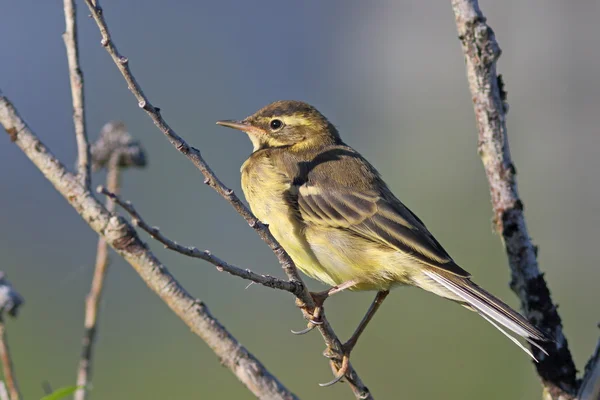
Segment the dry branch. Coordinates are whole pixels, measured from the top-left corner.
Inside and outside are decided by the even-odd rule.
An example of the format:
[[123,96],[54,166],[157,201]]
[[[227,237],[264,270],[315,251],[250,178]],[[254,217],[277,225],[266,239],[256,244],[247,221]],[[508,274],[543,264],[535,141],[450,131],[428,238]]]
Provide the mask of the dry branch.
[[4,317],[7,314],[13,317],[17,315],[19,307],[23,304],[23,298],[19,295],[6,278],[4,272],[0,272],[0,362],[2,365],[5,383],[4,392],[8,392],[11,400],[19,400],[21,397],[15,373],[9,346]]
[[555,400],[572,398],[575,394],[577,386],[575,366],[572,359],[556,307],[553,303],[543,275],[538,268],[537,251],[529,236],[523,212],[523,203],[518,194],[515,167],[510,156],[506,126],[506,96],[501,78],[496,72],[496,62],[501,52],[492,30],[487,24],[476,0],[452,0],[452,5],[466,62],[467,76],[472,97],[479,134],[478,148],[489,183],[496,230],[502,236],[508,257],[512,276],[511,288],[519,297],[524,314],[531,322],[556,339],[548,357],[532,346],[532,350],[540,362],[535,365],[543,383],[546,398]]
[[138,140],[134,139],[127,129],[123,122],[112,121],[105,124],[102,128],[98,139],[91,145],[92,163],[92,170],[96,171],[107,166],[113,158],[116,162],[116,167],[122,168],[131,167],[145,167],[147,162],[145,151]]
[[74,0],[64,0],[65,30],[63,37],[66,49],[73,106],[73,116],[77,146],[78,155],[77,164],[78,176],[82,184],[86,187],[90,187],[90,150],[86,130],[86,126],[84,100],[84,85],[83,76],[79,61],[77,28],[76,21],[76,6]]
[[[142,167],[146,165],[146,156],[139,142],[134,140],[127,130],[124,124],[120,122],[109,122],[102,129],[99,137],[92,147],[92,163],[95,171],[103,166],[107,167],[106,185],[113,193],[118,193],[120,188],[120,177],[122,169],[133,166]],[[94,343],[97,334],[99,308],[109,264],[108,245],[103,237],[99,237],[94,272],[90,290],[85,303],[84,335],[82,339],[82,349],[77,376],[77,386],[79,387],[74,396],[74,400],[85,400],[91,383],[91,372]],[[109,213],[115,212],[115,203],[111,198],[107,198],[106,209]]]
[[2,365],[4,376],[10,397],[11,400],[18,400],[21,398],[19,388],[15,374],[10,351],[8,344],[8,340],[4,318],[0,315],[0,360]]
[[[138,101],[139,107],[143,109],[173,146],[197,167],[205,178],[204,182],[211,187],[231,204],[234,208],[258,234],[274,253],[287,276],[290,281],[296,285],[295,294],[300,302],[306,305],[309,309],[314,307],[314,302],[302,280],[292,260],[271,234],[266,226],[259,221],[234,193],[221,182],[202,157],[199,150],[191,146],[172,129],[161,116],[160,109],[152,105],[144,93],[130,70],[128,58],[119,53],[111,36],[104,18],[104,11],[95,0],[85,0],[90,12],[100,31],[101,37],[101,44],[111,57],[127,83],[128,88]],[[333,361],[337,368],[341,367],[342,344],[323,314],[322,323],[318,328],[327,346],[334,353],[341,356]],[[350,364],[346,378],[353,392],[358,399],[372,399],[368,388],[364,385],[356,372]]]
[[203,339],[220,359],[223,365],[232,371],[236,376],[253,394],[262,399],[297,399],[295,395],[289,391],[244,347],[213,317],[207,307],[203,302],[192,297],[178,282],[140,239],[131,225],[123,218],[110,214],[102,204],[96,200],[91,192],[53,156],[49,150],[31,131],[8,100],[4,97],[0,97],[0,122],[12,140],[25,154],[95,232],[105,239],[108,244],[132,266],[143,280],[192,331]]

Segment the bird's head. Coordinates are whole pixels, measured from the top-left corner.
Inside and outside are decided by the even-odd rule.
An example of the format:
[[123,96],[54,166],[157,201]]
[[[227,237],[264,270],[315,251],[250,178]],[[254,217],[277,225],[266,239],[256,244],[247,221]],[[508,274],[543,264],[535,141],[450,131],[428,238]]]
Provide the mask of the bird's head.
[[266,148],[285,147],[292,149],[301,149],[339,143],[340,137],[335,127],[314,107],[306,103],[298,101],[278,101],[268,105],[241,121],[231,120],[217,121],[217,124],[246,132],[252,142],[255,151]]

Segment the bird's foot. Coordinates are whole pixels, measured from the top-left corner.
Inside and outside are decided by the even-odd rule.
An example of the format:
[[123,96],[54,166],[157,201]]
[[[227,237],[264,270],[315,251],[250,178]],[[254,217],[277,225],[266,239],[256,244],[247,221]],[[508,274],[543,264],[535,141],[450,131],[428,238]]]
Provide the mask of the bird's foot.
[[306,329],[299,331],[291,331],[295,334],[304,334],[311,331],[317,326],[322,324],[323,304],[327,298],[334,294],[354,286],[358,283],[354,280],[350,280],[338,285],[333,286],[325,291],[317,292],[309,292],[315,305],[315,307],[311,309],[303,302],[296,298],[296,305],[303,311],[305,318],[309,321]]
[[308,321],[307,328],[299,331],[290,331],[294,334],[299,335],[305,334],[313,330],[317,326],[323,323],[321,316],[323,311],[323,304],[330,295],[330,290],[319,292],[309,292],[315,304],[315,308],[309,309],[305,303],[298,299],[296,299],[296,304],[302,311],[305,317]]
[[349,366],[350,354],[354,347],[356,342],[352,339],[342,345],[342,350],[341,354],[329,347],[324,351],[323,355],[330,359],[330,364],[335,376],[335,378],[329,382],[320,384],[318,384],[322,387],[327,387],[341,381],[348,372]]
[[348,341],[341,346],[341,352],[328,347],[324,353],[326,357],[330,358],[331,367],[336,377],[331,381],[319,386],[330,386],[340,381],[348,372],[350,354],[364,330],[382,303],[389,293],[389,290],[384,290],[378,292],[369,309]]

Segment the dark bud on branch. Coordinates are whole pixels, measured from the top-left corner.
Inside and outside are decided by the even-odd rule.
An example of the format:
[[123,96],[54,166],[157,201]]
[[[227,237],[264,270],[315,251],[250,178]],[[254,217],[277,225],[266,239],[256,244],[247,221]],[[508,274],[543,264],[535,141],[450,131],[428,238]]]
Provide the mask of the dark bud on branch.
[[5,273],[0,271],[0,317],[4,315],[5,312],[14,317],[17,315],[19,307],[24,303],[23,297],[17,293],[10,283],[6,278]]
[[145,167],[147,162],[145,152],[139,141],[134,139],[127,129],[124,123],[112,121],[104,125],[100,133],[98,140],[91,145],[92,165],[93,170],[96,171],[106,166],[113,155],[118,151],[119,157],[119,167],[123,168],[132,167]]

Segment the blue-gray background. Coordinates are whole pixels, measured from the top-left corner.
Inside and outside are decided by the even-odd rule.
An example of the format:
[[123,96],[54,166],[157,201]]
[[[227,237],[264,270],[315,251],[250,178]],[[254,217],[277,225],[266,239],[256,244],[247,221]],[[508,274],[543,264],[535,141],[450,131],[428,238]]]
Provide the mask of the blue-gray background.
[[[501,242],[492,232],[488,189],[476,148],[476,130],[460,46],[449,1],[323,1],[293,2],[269,1],[172,2],[152,0],[106,1],[102,2],[113,37],[148,95],[176,131],[201,151],[220,178],[239,193],[239,167],[252,149],[244,135],[215,126],[215,119],[242,118],[274,99],[302,99],[315,105],[339,127],[345,140],[374,162],[397,195],[420,215],[452,255],[481,284],[518,307],[515,297],[508,288],[509,273]],[[510,108],[507,128],[531,235],[540,247],[540,261],[561,314],[576,362],[581,370],[597,339],[600,205],[598,110],[600,91],[598,46],[600,6],[596,1],[567,2],[542,0],[491,2],[481,4],[504,52],[498,66],[506,81]],[[24,396],[30,400],[42,396],[42,381],[57,387],[74,383],[83,321],[83,302],[90,282],[97,237],[5,135],[0,135],[0,267],[28,301],[17,321],[9,321],[9,335]],[[354,364],[377,398],[539,399],[539,381],[527,356],[476,315],[414,288],[394,291],[352,355]],[[103,47],[96,27],[79,0],[80,51],[86,86],[87,126],[92,140],[106,120],[123,120],[146,147],[151,162],[146,170],[126,172],[123,191],[149,222],[180,242],[208,249],[232,263],[263,273],[283,276],[274,256],[229,205],[203,184],[201,174],[165,140],[138,106]],[[113,255],[104,299],[94,367],[94,399],[138,399],[249,398],[253,397],[218,361],[211,351],[176,318],[122,260]],[[345,399],[352,397],[343,383],[323,390],[316,385],[332,377],[322,352],[324,345],[317,332],[298,338],[288,332],[304,325],[291,297],[220,273],[207,264],[170,253],[150,240],[152,248],[190,292],[205,301],[221,322],[294,392],[304,398]],[[70,167],[76,160],[63,32],[62,1],[3,1],[0,17],[0,86],[40,138]],[[328,302],[328,316],[342,337],[347,337],[367,307],[373,294],[342,294]],[[96,174],[93,185],[102,184],[104,176]]]

